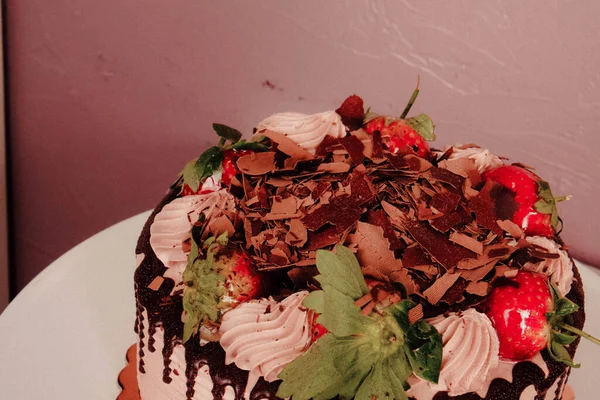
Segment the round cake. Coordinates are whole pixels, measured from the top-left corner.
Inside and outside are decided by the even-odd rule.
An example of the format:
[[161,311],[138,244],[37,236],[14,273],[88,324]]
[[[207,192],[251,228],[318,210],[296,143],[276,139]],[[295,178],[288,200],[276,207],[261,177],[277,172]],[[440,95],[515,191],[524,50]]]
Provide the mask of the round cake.
[[254,399],[493,399],[498,400],[561,399],[573,362],[585,320],[583,282],[559,235],[562,224],[555,204],[564,198],[554,197],[548,184],[524,164],[511,163],[476,145],[455,145],[436,150],[426,142],[435,139],[433,122],[426,114],[408,116],[418,90],[399,117],[382,116],[364,108],[362,98],[350,95],[337,110],[309,115],[291,112],[275,114],[258,123],[249,141],[231,126],[212,124],[220,141],[188,164],[151,215],[141,233],[136,250],[135,292],[137,308],[135,331],[140,337],[135,350],[139,397],[144,400]]

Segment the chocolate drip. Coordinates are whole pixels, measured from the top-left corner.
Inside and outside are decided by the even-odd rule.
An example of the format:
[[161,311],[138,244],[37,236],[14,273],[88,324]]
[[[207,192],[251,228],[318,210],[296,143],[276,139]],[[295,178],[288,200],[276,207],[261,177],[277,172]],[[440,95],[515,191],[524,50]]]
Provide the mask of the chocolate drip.
[[[208,364],[211,378],[213,382],[213,386],[212,393],[215,400],[222,400],[227,386],[231,386],[236,400],[243,400],[244,396],[244,392],[248,378],[248,372],[238,368],[233,364],[225,365],[225,352],[218,342],[211,342],[201,347],[199,341],[191,339],[186,345],[186,363],[187,390],[186,395],[188,400],[192,400],[195,393],[194,386],[199,369]],[[269,383],[260,378],[250,394],[250,400],[270,399],[279,399],[275,395],[280,382]]]
[[139,312],[138,324],[139,328],[139,341],[138,350],[139,366],[139,370],[141,373],[145,373],[145,363],[143,358],[145,354],[143,350],[145,346],[144,341],[145,336],[144,329],[144,317],[142,312]]

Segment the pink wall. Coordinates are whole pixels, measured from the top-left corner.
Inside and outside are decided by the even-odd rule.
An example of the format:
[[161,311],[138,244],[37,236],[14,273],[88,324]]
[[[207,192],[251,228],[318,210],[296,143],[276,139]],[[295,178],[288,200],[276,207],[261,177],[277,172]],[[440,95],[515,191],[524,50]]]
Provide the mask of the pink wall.
[[[556,193],[574,195],[574,200],[560,208],[566,223],[564,236],[580,259],[600,263],[595,227],[600,218],[597,150],[600,144],[600,32],[597,21],[600,3],[592,1],[544,3],[544,8],[519,1],[464,1],[459,8],[454,2],[308,1],[213,2],[196,0],[125,0],[113,1],[77,0],[7,0],[13,161],[16,232],[15,263],[19,288],[61,253],[92,234],[128,216],[154,206],[183,164],[211,143],[210,122],[224,122],[249,132],[254,123],[272,112],[294,109],[309,112],[335,108],[346,95],[356,92],[378,111],[399,113],[420,74],[422,93],[415,111],[427,110],[437,123],[438,143],[478,142],[501,154],[537,167],[540,174],[552,183]],[[273,89],[262,84],[266,79],[277,85]]]

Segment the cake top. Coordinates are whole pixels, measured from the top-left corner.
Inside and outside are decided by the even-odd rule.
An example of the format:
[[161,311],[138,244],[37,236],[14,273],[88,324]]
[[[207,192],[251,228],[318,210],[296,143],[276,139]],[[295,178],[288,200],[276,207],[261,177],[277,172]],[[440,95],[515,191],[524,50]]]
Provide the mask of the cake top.
[[418,88],[399,117],[380,116],[364,108],[362,99],[353,94],[336,110],[314,114],[276,113],[258,124],[252,140],[242,139],[242,133],[223,124],[212,124],[220,142],[187,164],[171,190],[177,195],[154,219],[150,240],[153,250],[167,268],[164,276],[175,282],[171,296],[183,296],[183,341],[219,342],[227,354],[227,362],[249,371],[247,393],[258,379],[281,382],[277,396],[298,399],[323,398],[429,398],[441,391],[453,396],[477,391],[483,398],[493,377],[502,377],[502,359],[529,360],[542,366],[540,351],[546,348],[553,359],[574,366],[567,348],[581,332],[569,325],[569,316],[579,307],[567,298],[573,282],[573,265],[558,235],[561,225],[556,205],[550,186],[525,165],[511,163],[476,145],[449,146],[442,150],[431,149],[427,142],[435,138],[433,121],[426,115],[407,116],[418,94]]

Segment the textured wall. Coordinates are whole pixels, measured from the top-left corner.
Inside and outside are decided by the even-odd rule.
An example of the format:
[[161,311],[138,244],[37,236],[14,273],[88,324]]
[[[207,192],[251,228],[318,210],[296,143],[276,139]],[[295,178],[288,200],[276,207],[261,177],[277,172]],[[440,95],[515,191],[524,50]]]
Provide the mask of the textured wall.
[[600,190],[597,179],[600,114],[600,29],[597,22],[600,4],[591,0],[552,2],[488,1],[439,2],[427,1],[292,1],[213,2],[197,0],[132,0],[106,1],[82,0],[7,0],[14,187],[16,226],[16,260],[18,286],[22,286],[44,266],[79,241],[118,220],[154,206],[181,166],[211,142],[210,123],[218,120],[248,131],[259,119],[275,111],[294,110],[309,112],[335,108],[347,95],[356,92],[379,112],[400,113],[420,74],[422,93],[414,111],[427,111],[437,123],[438,143],[479,142],[501,155],[535,166],[559,194],[572,194],[574,199],[560,208],[566,222],[565,238],[580,259],[600,263],[594,228],[600,216],[596,203]]

